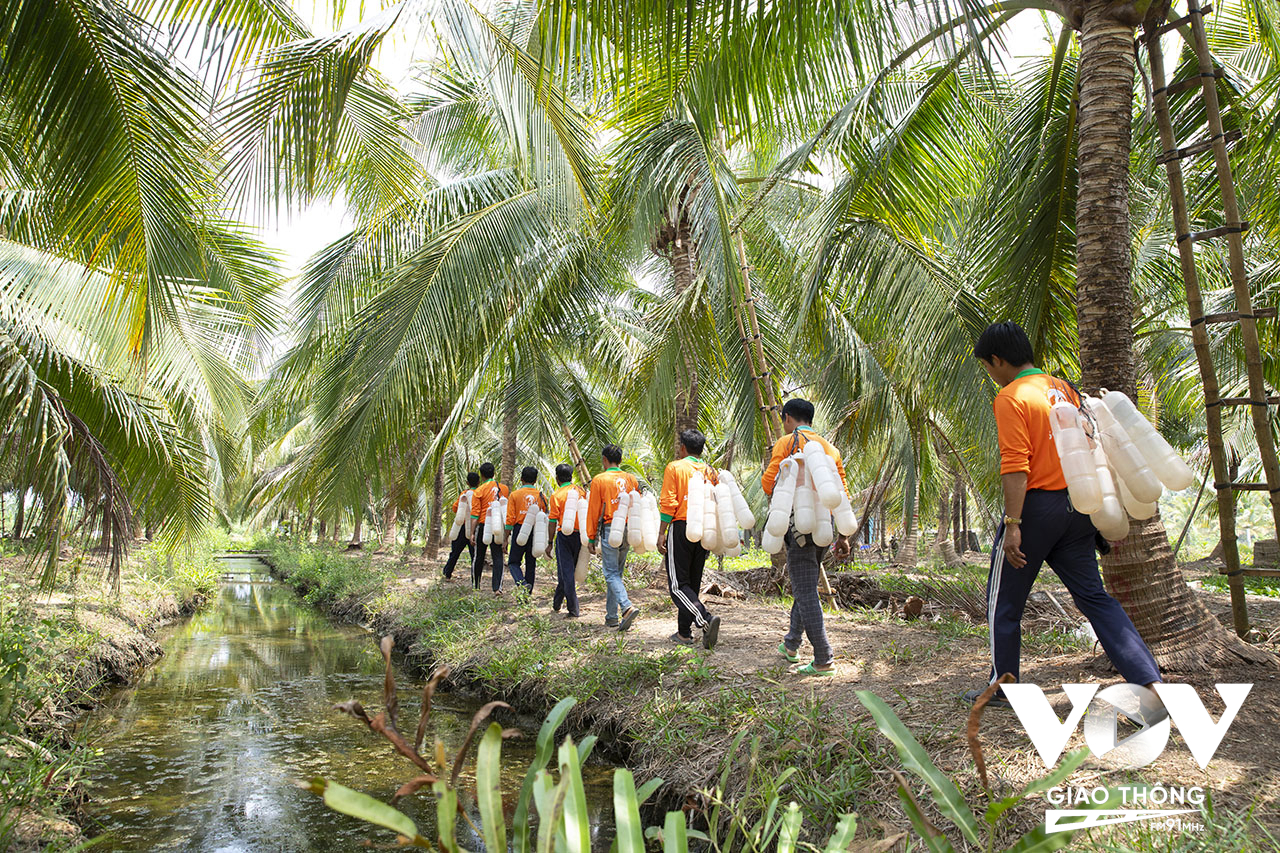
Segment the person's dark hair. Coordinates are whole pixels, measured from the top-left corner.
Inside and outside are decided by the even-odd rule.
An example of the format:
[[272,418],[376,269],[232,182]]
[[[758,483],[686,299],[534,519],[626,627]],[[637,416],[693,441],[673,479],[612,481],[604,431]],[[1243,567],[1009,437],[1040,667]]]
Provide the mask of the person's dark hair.
[[698,430],[694,429],[685,429],[680,432],[678,436],[679,441],[690,454],[695,455],[699,455],[703,452],[706,440],[705,435]]
[[555,475],[558,484],[564,484],[569,482],[572,478],[572,467],[566,463],[559,463],[555,469]]
[[785,402],[781,411],[783,418],[789,416],[802,423],[811,425],[813,421],[815,412],[815,407],[810,401],[800,398],[793,398]]
[[538,473],[536,468],[532,466],[525,466],[521,472],[521,482],[527,484],[532,484],[537,481]]
[[611,463],[616,465],[621,463],[622,457],[622,450],[618,445],[610,444],[603,447],[601,451],[602,457]]
[[472,471],[466,475],[466,481],[469,487],[474,488],[480,484],[481,479],[479,473]]
[[973,351],[974,356],[984,361],[990,362],[993,356],[997,356],[1014,367],[1034,362],[1033,347],[1025,331],[1016,323],[1011,320],[989,325],[980,336],[975,344]]
[[495,468],[493,464],[489,462],[487,462],[480,465],[479,472],[482,478],[487,479],[493,478],[495,473]]

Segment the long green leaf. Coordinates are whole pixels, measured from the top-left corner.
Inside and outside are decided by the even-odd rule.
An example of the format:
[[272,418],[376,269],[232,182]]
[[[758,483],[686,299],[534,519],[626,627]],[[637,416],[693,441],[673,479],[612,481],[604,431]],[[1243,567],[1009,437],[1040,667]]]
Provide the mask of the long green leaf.
[[799,836],[802,817],[798,803],[793,801],[789,804],[781,822],[777,849],[777,853],[794,853]]
[[844,815],[839,822],[834,833],[830,838],[824,848],[824,853],[844,853],[852,842],[857,828],[856,814],[849,813]]
[[980,844],[977,821],[956,785],[933,764],[927,753],[887,704],[872,692],[861,690],[856,692],[857,698],[871,714],[881,732],[893,743],[905,768],[923,780],[929,788],[937,805],[944,815],[954,823],[971,843]]
[[639,810],[639,803],[636,792],[633,774],[625,768],[615,770],[613,782],[613,803],[619,853],[646,853]]
[[1080,766],[1090,753],[1089,748],[1083,748],[1067,755],[1051,773],[1031,781],[1017,794],[995,801],[988,806],[985,817],[986,821],[993,826],[1001,815],[1010,808],[1023,800],[1061,784]]
[[554,755],[555,749],[554,739],[557,731],[577,701],[575,697],[566,697],[556,704],[544,721],[536,738],[535,755],[524,778],[514,814],[513,823],[513,845],[516,853],[525,853],[529,850],[530,834],[529,809],[533,794],[535,778],[538,772],[544,770]]
[[[1046,832],[1044,824],[1042,823],[1009,848],[1007,853],[1049,853],[1066,848],[1079,831],[1072,830],[1050,833]],[[1097,803],[1092,801],[1075,807],[1081,810],[1113,809],[1122,804],[1123,797],[1120,791],[1114,788],[1106,788],[1107,795],[1103,802]]]
[[482,832],[486,847],[489,851],[502,851],[507,849],[501,790],[501,761],[502,727],[496,723],[491,723],[484,735],[478,749],[476,771],[477,797],[482,825]]
[[683,811],[673,811],[667,813],[663,833],[663,847],[664,853],[688,853],[688,838],[686,830],[686,819]]
[[400,811],[367,795],[328,780],[317,779],[310,782],[309,789],[321,795],[326,806],[333,810],[391,830],[408,839],[418,846],[431,846],[431,841],[420,836],[414,822]]
[[560,770],[562,777],[562,784],[568,784],[564,804],[564,827],[569,853],[591,853],[590,820],[579,760],[579,751],[570,738],[566,740],[559,749]]
[[437,797],[437,822],[438,838],[443,849],[448,853],[459,853],[460,849],[456,839],[456,820],[458,804],[456,791],[450,788],[445,780],[437,780],[433,785],[433,790]]

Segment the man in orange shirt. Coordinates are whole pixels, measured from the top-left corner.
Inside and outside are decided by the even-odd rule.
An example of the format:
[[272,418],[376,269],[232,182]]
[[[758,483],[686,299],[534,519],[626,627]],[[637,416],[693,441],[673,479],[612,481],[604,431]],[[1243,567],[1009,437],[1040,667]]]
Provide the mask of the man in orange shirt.
[[496,594],[500,591],[503,565],[503,546],[495,541],[488,546],[483,545],[483,537],[488,521],[488,510],[492,503],[508,496],[510,488],[494,480],[495,468],[491,462],[482,463],[479,472],[483,482],[474,490],[472,502],[472,517],[475,530],[473,543],[475,552],[472,570],[473,589],[479,590],[485,562],[486,550],[488,550],[493,564],[492,575],[492,590]]
[[[1059,400],[1080,405],[1079,393],[1068,383],[1050,376],[1034,366],[1033,347],[1023,329],[1012,321],[990,325],[975,343],[974,354],[1000,389],[993,403],[1000,447],[1004,513],[993,549],[987,589],[992,682],[1006,672],[1019,677],[1021,618],[1034,581],[1046,561],[1068,588],[1077,607],[1091,623],[1105,652],[1127,682],[1147,686],[1161,680],[1157,664],[1123,607],[1106,591],[1100,578],[1095,550],[1098,536],[1089,516],[1072,509],[1050,427],[1050,408]],[[1009,708],[1008,700],[998,693],[989,704]],[[964,694],[973,702],[984,689],[978,688]]]
[[567,535],[559,531],[567,509],[566,505],[571,493],[582,499],[586,496],[581,488],[572,484],[573,468],[564,462],[556,466],[557,487],[549,501],[549,517],[554,534],[553,547],[557,570],[557,584],[553,597],[553,610],[559,612],[563,604],[567,608],[567,618],[578,618],[580,614],[576,585],[576,568],[582,543],[577,529]]
[[[811,535],[801,534],[790,528],[785,535],[788,571],[790,576],[793,596],[789,629],[777,651],[791,663],[799,663],[798,651],[804,636],[808,637],[814,653],[814,660],[797,670],[798,674],[809,676],[831,676],[835,674],[834,655],[825,631],[825,623],[818,590],[822,561],[827,549],[814,543]],[[835,462],[840,488],[846,488],[845,474],[839,450],[811,429],[816,407],[809,401],[794,397],[782,407],[783,426],[786,432],[774,445],[771,457],[762,478],[762,486],[766,495],[772,496],[781,464],[787,458],[800,451],[810,441],[818,441]],[[850,548],[847,536],[839,535],[833,544],[833,553],[838,558],[846,557]],[[820,504],[817,508],[826,511]]]
[[[443,576],[446,581],[451,581],[453,572],[463,550],[467,550],[471,559],[474,563],[474,548],[471,535],[471,523],[464,523],[452,543],[450,555],[443,569]],[[468,472],[466,479],[468,489],[473,490],[481,483],[478,472]],[[456,514],[463,492],[455,500],[451,508],[451,513]],[[451,525],[453,522],[453,514],[447,520]]]
[[592,555],[597,554],[597,537],[599,541],[606,586],[606,626],[615,627],[624,632],[629,629],[640,613],[640,609],[632,605],[622,579],[628,547],[626,538],[618,549],[609,544],[609,532],[622,494],[637,490],[638,482],[633,475],[621,469],[622,452],[619,446],[611,444],[602,448],[602,461],[605,471],[593,478],[590,487],[586,530]]
[[[535,517],[539,511],[545,511],[547,505],[545,498],[536,486],[537,470],[532,466],[525,466],[521,473],[521,486],[509,496],[506,520],[506,529],[511,542],[508,561],[508,569],[517,587],[532,592],[536,573],[536,556],[533,550],[534,534],[531,530],[528,540],[522,546],[518,540],[519,531],[529,513],[533,513]],[[520,567],[522,558],[525,565],[523,574]]]
[[702,643],[707,650],[713,649],[717,642],[721,618],[710,613],[699,597],[707,552],[700,542],[691,542],[687,537],[686,525],[688,488],[694,473],[701,473],[705,481],[717,482],[716,471],[699,458],[705,447],[705,436],[697,429],[686,429],[679,434],[679,457],[665,467],[659,503],[661,523],[657,548],[663,556],[672,599],[678,609],[677,632],[669,638],[677,644],[692,645],[692,627],[696,624],[702,631]]

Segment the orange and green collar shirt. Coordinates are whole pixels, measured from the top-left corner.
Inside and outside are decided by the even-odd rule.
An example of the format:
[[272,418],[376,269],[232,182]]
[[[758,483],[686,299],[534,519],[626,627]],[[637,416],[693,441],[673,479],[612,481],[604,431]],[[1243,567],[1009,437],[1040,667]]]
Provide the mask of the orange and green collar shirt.
[[522,486],[514,491],[508,499],[506,525],[508,529],[520,526],[530,511],[546,510],[546,501],[539,489],[533,486]]
[[581,487],[568,483],[560,486],[553,492],[549,502],[548,514],[550,519],[557,522],[561,521],[569,494],[577,494],[580,499],[585,495]]
[[1001,460],[1001,474],[1022,473],[1027,474],[1027,489],[1057,491],[1067,488],[1050,425],[1050,409],[1056,402],[1067,402],[1074,406],[1080,405],[1079,397],[1069,384],[1036,369],[1027,369],[999,391],[993,403]]
[[823,446],[827,454],[835,461],[840,484],[846,488],[845,472],[840,451],[826,439],[820,436],[808,425],[800,425],[793,433],[783,436],[775,442],[770,460],[762,477],[762,486],[766,495],[772,495],[781,463],[788,457],[802,450],[809,440],[817,441]]
[[682,459],[672,461],[665,467],[659,502],[661,519],[665,522],[687,520],[687,500],[689,484],[694,474],[700,472],[704,479],[714,483],[718,481],[715,470],[702,460],[694,456],[688,456]]
[[621,494],[638,489],[638,482],[635,476],[617,466],[614,466],[595,476],[590,485],[587,521],[587,533],[589,540],[595,541],[600,525],[611,522],[618,506]]
[[473,519],[485,519],[489,508],[492,502],[509,495],[509,488],[491,479],[483,482],[474,490],[472,502],[472,510],[471,514]]

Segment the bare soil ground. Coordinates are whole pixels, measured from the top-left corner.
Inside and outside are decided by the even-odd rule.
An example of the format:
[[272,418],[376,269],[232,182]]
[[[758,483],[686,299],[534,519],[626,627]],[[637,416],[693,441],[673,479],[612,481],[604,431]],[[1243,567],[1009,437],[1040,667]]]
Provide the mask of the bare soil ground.
[[[837,656],[838,675],[825,679],[803,678],[776,651],[788,624],[784,602],[751,594],[743,598],[705,595],[704,600],[724,621],[712,660],[720,680],[821,699],[832,712],[867,718],[854,692],[868,689],[889,702],[943,770],[956,777],[968,795],[979,795],[980,788],[965,737],[969,708],[959,697],[965,690],[984,683],[989,663],[985,633],[979,626],[959,635],[940,631],[923,621],[909,621],[896,613],[859,608],[828,610],[826,626]],[[1089,763],[1071,779],[1074,785],[1144,783],[1168,786],[1201,786],[1209,791],[1216,808],[1242,812],[1253,808],[1258,819],[1272,827],[1280,826],[1280,669],[1244,666],[1199,674],[1174,674],[1169,679],[1193,684],[1215,720],[1224,711],[1214,683],[1252,682],[1254,687],[1212,761],[1204,771],[1195,763],[1175,726],[1167,748],[1158,760],[1139,771],[1119,773]],[[991,709],[983,719],[980,734],[993,787],[1016,788],[1048,772],[1016,717],[1009,711]],[[1061,718],[1071,706],[1060,685],[1065,682],[1117,683],[1121,681],[1099,648],[1069,647],[1063,650],[1023,654],[1023,680],[1040,684]],[[635,561],[628,566],[630,596],[644,611],[626,640],[646,649],[669,648],[676,617],[659,571]],[[598,582],[581,594],[582,618],[565,622],[565,630],[587,636],[606,635],[604,595]],[[386,558],[406,583],[426,588],[441,582],[436,565],[422,558]],[[1250,614],[1256,626],[1273,637],[1280,633],[1280,600],[1250,595]],[[1080,625],[1080,617],[1051,573],[1043,574],[1037,589],[1054,591],[1068,614],[1028,625],[1029,632],[1052,622],[1061,630]],[[534,602],[549,611],[554,586],[548,566],[542,562]],[[1225,623],[1229,623],[1230,607],[1227,594],[1199,590],[1203,602]],[[1078,728],[1067,749],[1085,746]],[[491,595],[487,576],[479,594]],[[897,803],[886,803],[886,812],[895,812]],[[467,576],[452,583],[470,585]]]

